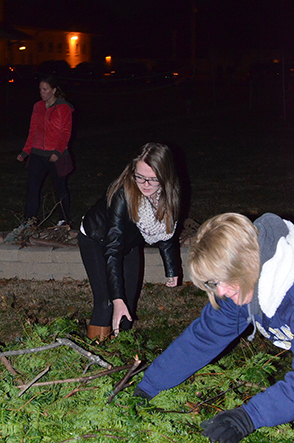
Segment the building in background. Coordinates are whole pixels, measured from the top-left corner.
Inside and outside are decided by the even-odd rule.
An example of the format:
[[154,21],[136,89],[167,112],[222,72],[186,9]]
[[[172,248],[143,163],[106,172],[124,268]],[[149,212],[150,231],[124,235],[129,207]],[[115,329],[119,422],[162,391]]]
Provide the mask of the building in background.
[[17,27],[16,29],[26,34],[31,37],[25,41],[25,39],[10,43],[8,53],[8,59],[6,64],[19,65],[33,65],[37,66],[46,61],[53,60],[65,60],[72,69],[80,63],[85,62],[91,62],[91,34],[76,32],[72,32],[60,30],[41,29],[30,27]]
[[92,36],[90,33],[67,31],[68,30],[46,29],[41,27],[9,25],[5,18],[5,0],[0,0],[0,67],[4,67],[16,65],[29,65],[38,66],[46,61],[53,60],[65,60],[72,69],[82,62],[91,62],[91,49]]

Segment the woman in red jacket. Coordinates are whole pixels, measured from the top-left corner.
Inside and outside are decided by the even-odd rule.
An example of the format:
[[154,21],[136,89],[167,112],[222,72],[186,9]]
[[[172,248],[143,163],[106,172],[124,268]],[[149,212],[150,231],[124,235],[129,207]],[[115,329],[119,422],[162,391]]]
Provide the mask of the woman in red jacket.
[[25,157],[29,157],[28,168],[28,179],[27,196],[25,216],[26,220],[37,217],[39,208],[41,187],[48,172],[53,180],[57,193],[59,205],[59,225],[69,222],[69,195],[67,187],[67,176],[72,171],[73,167],[70,155],[68,151],[68,143],[71,135],[73,106],[65,101],[63,93],[52,76],[48,78],[41,80],[39,87],[42,100],[38,101],[34,106],[30,124],[29,134],[25,145],[22,151],[17,157],[17,161],[24,161]]

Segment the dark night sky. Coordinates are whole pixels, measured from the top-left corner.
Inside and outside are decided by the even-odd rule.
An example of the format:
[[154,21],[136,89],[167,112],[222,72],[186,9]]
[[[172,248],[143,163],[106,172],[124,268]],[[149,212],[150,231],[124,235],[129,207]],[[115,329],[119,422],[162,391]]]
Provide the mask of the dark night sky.
[[[89,31],[101,34],[104,45],[110,50],[130,54],[135,51],[142,52],[142,56],[170,52],[173,30],[176,34],[178,46],[182,54],[189,57],[191,38],[191,20],[192,0],[53,0],[42,2],[38,0],[6,0],[7,18],[11,24],[23,24],[66,29]],[[194,0],[197,10],[195,15],[196,29],[196,45],[198,55],[203,55],[212,50],[223,50],[237,53],[252,48],[289,48],[294,50],[294,35],[293,31],[294,15],[294,0]]]

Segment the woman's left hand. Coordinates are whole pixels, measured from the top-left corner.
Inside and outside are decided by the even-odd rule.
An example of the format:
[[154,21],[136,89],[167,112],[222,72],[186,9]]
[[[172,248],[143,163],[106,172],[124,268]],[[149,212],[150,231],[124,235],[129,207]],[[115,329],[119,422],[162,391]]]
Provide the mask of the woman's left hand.
[[116,299],[114,300],[113,301],[113,312],[112,323],[112,327],[115,337],[118,336],[119,332],[119,327],[123,316],[124,316],[130,321],[132,321],[132,318],[130,314],[126,305],[122,299]]
[[49,161],[52,162],[56,162],[59,158],[56,154],[53,153],[50,158]]
[[178,282],[178,276],[174,277],[169,277],[167,282],[166,285],[166,286],[170,287],[174,287],[177,286]]

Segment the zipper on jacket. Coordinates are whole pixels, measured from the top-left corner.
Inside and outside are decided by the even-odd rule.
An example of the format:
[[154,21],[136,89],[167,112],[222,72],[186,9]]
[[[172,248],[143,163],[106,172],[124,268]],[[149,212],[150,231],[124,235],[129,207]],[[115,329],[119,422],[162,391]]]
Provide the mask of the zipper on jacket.
[[43,150],[45,150],[45,143],[44,145],[45,137],[45,118],[47,110],[47,109],[46,107],[45,112],[43,118]]
[[54,108],[49,116],[49,122],[51,121],[51,117],[56,108],[56,105],[54,104],[49,107],[45,109],[45,111],[43,119],[43,150],[47,150],[45,148],[44,140],[45,142],[45,119],[47,111],[49,111],[52,106],[54,106]]

